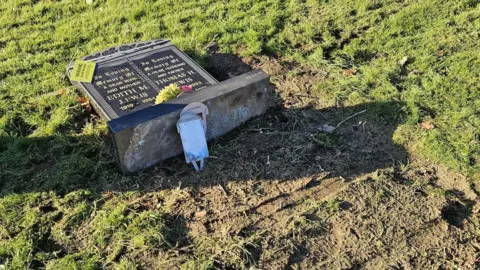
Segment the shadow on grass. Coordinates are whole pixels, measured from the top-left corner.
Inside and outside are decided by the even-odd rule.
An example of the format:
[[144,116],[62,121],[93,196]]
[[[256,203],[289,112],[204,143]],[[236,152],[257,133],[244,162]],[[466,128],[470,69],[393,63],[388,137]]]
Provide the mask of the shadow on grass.
[[[407,152],[392,141],[392,135],[401,120],[402,104],[391,102],[372,102],[350,107],[316,110],[311,107],[286,109],[279,102],[268,110],[266,114],[251,120],[228,134],[211,142],[209,147],[211,157],[207,162],[205,172],[195,173],[192,167],[186,164],[182,155],[168,160],[154,167],[134,175],[123,175],[117,170],[108,136],[88,136],[10,137],[0,137],[0,194],[48,191],[54,191],[61,195],[77,189],[89,189],[95,192],[109,191],[146,190],[175,187],[180,184],[196,187],[213,185],[229,181],[258,180],[286,180],[312,176],[321,172],[330,172],[330,176],[341,176],[347,179],[383,168],[406,162]],[[233,55],[216,53],[209,56],[207,70],[221,80],[246,72],[251,68]],[[325,123],[334,127],[354,114],[366,111],[343,123],[332,133],[321,132],[320,129]]]
[[[204,171],[197,174],[190,165],[185,164],[183,155],[168,160],[135,175],[124,175],[117,170],[108,136],[85,135],[71,136],[61,135],[45,137],[0,136],[0,199],[13,194],[45,192],[53,191],[59,197],[76,196],[73,191],[88,190],[88,204],[93,201],[102,201],[109,192],[150,191],[180,187],[189,187],[196,192],[203,187],[219,185],[225,188],[228,182],[253,180],[260,181],[286,181],[308,178],[312,179],[305,188],[311,188],[319,184],[318,175],[328,173],[329,177],[342,177],[347,181],[359,175],[406,162],[407,152],[392,141],[392,135],[401,120],[403,105],[395,102],[372,102],[350,107],[332,108],[317,110],[312,107],[294,108],[285,108],[282,101],[275,97],[277,103],[269,109],[266,114],[251,120],[227,134],[209,143],[210,155]],[[221,80],[246,72],[251,68],[232,55],[215,53],[209,56],[207,70]],[[166,239],[171,246],[181,247],[190,245],[189,230],[185,222],[192,217],[180,215],[165,215],[165,223],[168,233]],[[289,263],[299,262],[305,257],[306,250],[301,249],[290,257]],[[332,133],[321,132],[320,128],[326,124],[339,127]],[[49,205],[41,201],[40,211],[44,213]],[[259,256],[251,256],[249,264],[255,265]],[[262,252],[257,248],[248,254]],[[114,258],[121,258],[120,253]]]

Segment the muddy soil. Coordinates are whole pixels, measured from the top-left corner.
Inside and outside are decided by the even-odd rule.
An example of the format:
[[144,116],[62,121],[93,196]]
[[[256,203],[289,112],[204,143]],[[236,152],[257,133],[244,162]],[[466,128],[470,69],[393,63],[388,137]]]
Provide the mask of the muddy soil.
[[[325,102],[315,94],[314,88],[327,74],[321,70],[306,69],[273,59],[244,59],[240,62],[230,55],[217,54],[210,61],[217,69],[210,72],[225,79],[253,68],[261,68],[271,75],[275,89],[269,111],[264,116],[257,118],[210,144],[210,158],[203,173],[198,174],[179,157],[165,162],[144,174],[145,183],[139,183],[147,192],[138,202],[147,208],[155,208],[158,203],[168,210],[170,233],[169,240],[175,248],[167,252],[159,251],[145,254],[140,260],[143,268],[174,269],[193,261],[197,264],[211,259],[214,268],[224,269],[475,269],[479,248],[478,198],[466,179],[441,167],[418,161],[407,154],[408,150],[392,142],[392,135],[399,123],[393,117],[375,114],[385,108],[394,108],[393,104],[370,103],[349,107]],[[335,126],[341,123],[332,135],[318,130],[325,124]],[[348,116],[367,110],[344,123]],[[293,69],[296,75],[289,76]]]

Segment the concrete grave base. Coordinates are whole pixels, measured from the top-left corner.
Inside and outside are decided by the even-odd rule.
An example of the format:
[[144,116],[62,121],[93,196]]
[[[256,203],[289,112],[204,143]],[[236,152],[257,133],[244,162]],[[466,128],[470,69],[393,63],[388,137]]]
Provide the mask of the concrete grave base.
[[115,119],[108,122],[109,128],[113,137],[118,161],[122,170],[127,173],[133,173],[150,167],[168,158],[181,154],[183,151],[180,138],[176,128],[176,124],[179,118],[180,111],[188,104],[194,102],[200,102],[206,105],[210,111],[207,117],[207,140],[213,139],[226,133],[253,117],[263,114],[267,109],[270,85],[268,75],[260,70],[255,70],[210,86],[202,90],[186,94],[168,102],[156,105]]

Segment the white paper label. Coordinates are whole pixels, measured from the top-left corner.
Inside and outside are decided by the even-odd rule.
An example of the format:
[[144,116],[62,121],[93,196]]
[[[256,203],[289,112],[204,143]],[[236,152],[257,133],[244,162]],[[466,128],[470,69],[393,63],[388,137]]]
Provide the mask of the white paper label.
[[209,156],[207,144],[205,134],[200,117],[197,119],[193,119],[190,121],[185,122],[181,122],[178,124],[178,128],[181,138],[185,156],[187,163],[202,160]]

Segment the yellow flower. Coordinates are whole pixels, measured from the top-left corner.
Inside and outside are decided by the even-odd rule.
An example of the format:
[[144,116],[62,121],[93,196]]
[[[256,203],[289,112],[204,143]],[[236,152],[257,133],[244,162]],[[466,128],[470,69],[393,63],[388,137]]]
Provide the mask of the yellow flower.
[[162,89],[159,93],[156,98],[155,104],[159,104],[169,100],[171,100],[177,97],[181,92],[180,88],[175,84],[170,84],[170,85]]

